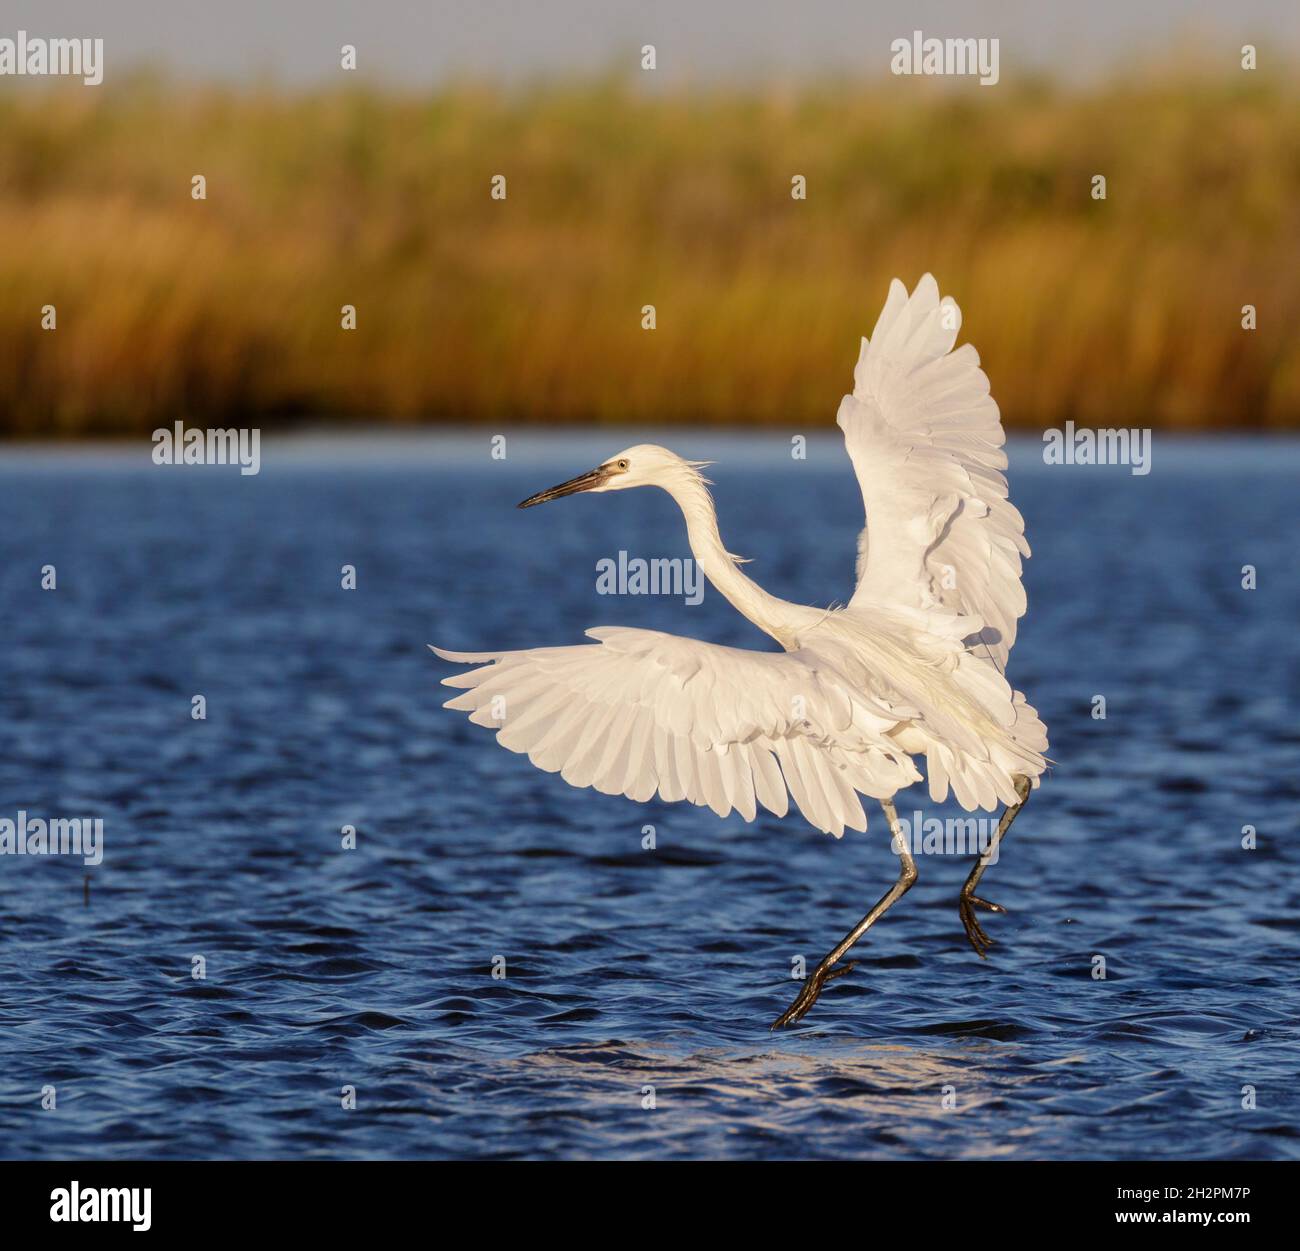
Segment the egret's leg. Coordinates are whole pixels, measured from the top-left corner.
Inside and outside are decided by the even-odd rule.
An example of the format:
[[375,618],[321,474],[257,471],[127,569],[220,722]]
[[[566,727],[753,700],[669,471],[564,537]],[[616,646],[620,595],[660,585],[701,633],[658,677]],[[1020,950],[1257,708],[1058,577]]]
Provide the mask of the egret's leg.
[[1015,817],[1026,801],[1031,785],[1030,778],[1022,777],[1015,782],[1019,801],[1005,810],[993,837],[964,884],[959,899],[959,912],[967,936],[977,954],[983,959],[988,949],[994,944],[975,918],[974,907],[980,907],[996,913],[1006,913],[1006,908],[985,900],[973,894],[990,860],[996,855],[999,844]]
[[[912,887],[918,876],[914,860],[907,848],[903,845],[898,852],[901,861],[899,878],[894,885],[823,960],[806,980],[801,992],[793,1003],[772,1025],[773,1029],[791,1024],[802,1018],[816,1001],[824,985],[831,980],[851,971],[856,962],[851,962],[838,969],[832,968],[845,954],[888,909]],[[881,802],[886,815],[892,840],[897,826],[897,815],[892,801],[885,800]]]

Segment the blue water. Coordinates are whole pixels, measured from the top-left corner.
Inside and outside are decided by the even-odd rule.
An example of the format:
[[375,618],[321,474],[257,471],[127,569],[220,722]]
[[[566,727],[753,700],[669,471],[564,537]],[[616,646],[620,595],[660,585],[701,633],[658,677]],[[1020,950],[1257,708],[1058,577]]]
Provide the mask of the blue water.
[[[1029,521],[1028,614],[1010,672],[1048,721],[1056,769],[1030,801],[983,885],[1010,915],[984,918],[998,945],[985,963],[965,944],[955,903],[969,860],[921,856],[919,885],[860,944],[855,971],[832,984],[799,1028],[774,1036],[767,1026],[795,994],[790,959],[816,961],[880,894],[896,873],[881,822],[838,843],[791,818],[756,821],[572,790],[448,710],[429,642],[464,649],[570,643],[596,623],[644,624],[738,645],[765,644],[723,601],[596,595],[598,558],[686,554],[681,522],[662,493],[639,490],[516,512],[513,503],[640,438],[619,434],[510,439],[506,461],[491,460],[486,436],[264,442],[262,472],[152,466],[140,447],[71,452],[0,449],[0,815],[102,816],[104,861],[0,855],[0,1152],[13,1157],[1300,1157],[1300,889],[1298,885],[1296,444],[1156,441],[1153,472],[1043,466],[1035,443],[1014,449],[1012,494]],[[801,463],[782,439],[744,439],[665,435],[684,454],[713,455],[723,536],[774,593],[819,604],[849,596],[860,507],[850,469],[833,439],[814,440]],[[899,797],[900,812],[930,808],[919,787]],[[357,567],[357,590],[340,589],[341,565]],[[56,566],[57,590],[40,589],[41,566]],[[1258,568],[1258,590],[1240,588],[1244,564]],[[357,850],[340,850],[342,826],[357,828]]]

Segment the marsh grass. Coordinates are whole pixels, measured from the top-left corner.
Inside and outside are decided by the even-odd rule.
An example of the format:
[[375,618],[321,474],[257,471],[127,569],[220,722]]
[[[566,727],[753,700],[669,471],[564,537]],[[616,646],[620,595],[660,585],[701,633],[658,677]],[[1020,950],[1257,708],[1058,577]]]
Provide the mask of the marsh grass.
[[[941,91],[920,80],[646,93],[611,78],[498,91],[460,84],[426,95],[179,87],[153,75],[92,91],[0,92],[0,433],[23,435],[141,432],[172,420],[266,422],[297,417],[431,421],[826,425],[850,382],[859,334],[869,333],[891,277],[933,272],[959,303],[1009,424],[1288,427],[1299,420],[1300,90],[1257,73],[1217,78],[1175,69],[1158,77],[1068,90],[1044,82]],[[489,199],[489,179],[507,174],[507,201]],[[40,330],[40,307],[57,306],[58,331]],[[340,330],[341,305],[357,306],[358,330]],[[192,174],[207,176],[208,200],[190,199]],[[807,177],[807,201],[790,198],[791,175]],[[1259,329],[1240,328],[1245,303],[1258,306]],[[642,305],[656,305],[657,330],[641,330]],[[1090,178],[1106,175],[1108,199],[1091,199]]]

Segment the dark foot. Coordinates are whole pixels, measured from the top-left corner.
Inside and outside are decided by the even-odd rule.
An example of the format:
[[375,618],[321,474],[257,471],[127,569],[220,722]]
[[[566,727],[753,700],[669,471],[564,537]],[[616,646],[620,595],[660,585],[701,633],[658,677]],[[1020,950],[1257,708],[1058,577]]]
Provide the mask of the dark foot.
[[791,1005],[771,1026],[772,1030],[795,1023],[805,1015],[817,1000],[824,985],[830,981],[851,971],[857,962],[850,962],[838,968],[820,964],[807,979],[797,998]]
[[994,941],[981,927],[974,914],[974,908],[979,907],[995,913],[1006,913],[1006,909],[1000,905],[985,900],[977,896],[963,892],[959,900],[959,911],[966,934],[973,948],[981,958],[985,958],[987,950],[994,945]]

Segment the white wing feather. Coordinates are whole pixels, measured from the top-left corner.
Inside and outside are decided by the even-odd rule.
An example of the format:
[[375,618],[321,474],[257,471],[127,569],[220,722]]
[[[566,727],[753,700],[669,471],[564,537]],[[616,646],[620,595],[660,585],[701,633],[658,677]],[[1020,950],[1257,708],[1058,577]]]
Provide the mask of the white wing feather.
[[858,583],[850,607],[880,603],[967,616],[999,669],[1003,669],[1027,603],[1021,581],[1022,558],[1030,555],[1021,515],[1008,499],[1000,415],[973,345],[952,350],[960,325],[960,312],[949,296],[941,300],[935,279],[926,273],[911,296],[896,278],[870,339],[864,339],[854,375],[854,394],[844,398],[837,417],[862,490],[868,523],[859,540]]
[[656,793],[666,802],[688,799],[725,817],[733,809],[752,821],[760,804],[781,817],[788,811],[787,787],[809,824],[839,837],[846,828],[867,828],[858,793],[886,798],[921,778],[911,761],[885,733],[899,721],[900,711],[859,688],[829,660],[808,648],[788,653],[764,653],[716,645],[649,630],[609,627],[586,632],[600,643],[481,654],[431,650],[448,661],[492,663],[445,679],[444,684],[468,689],[444,706],[469,712],[471,722],[496,729],[499,743],[572,784],[644,802]]

